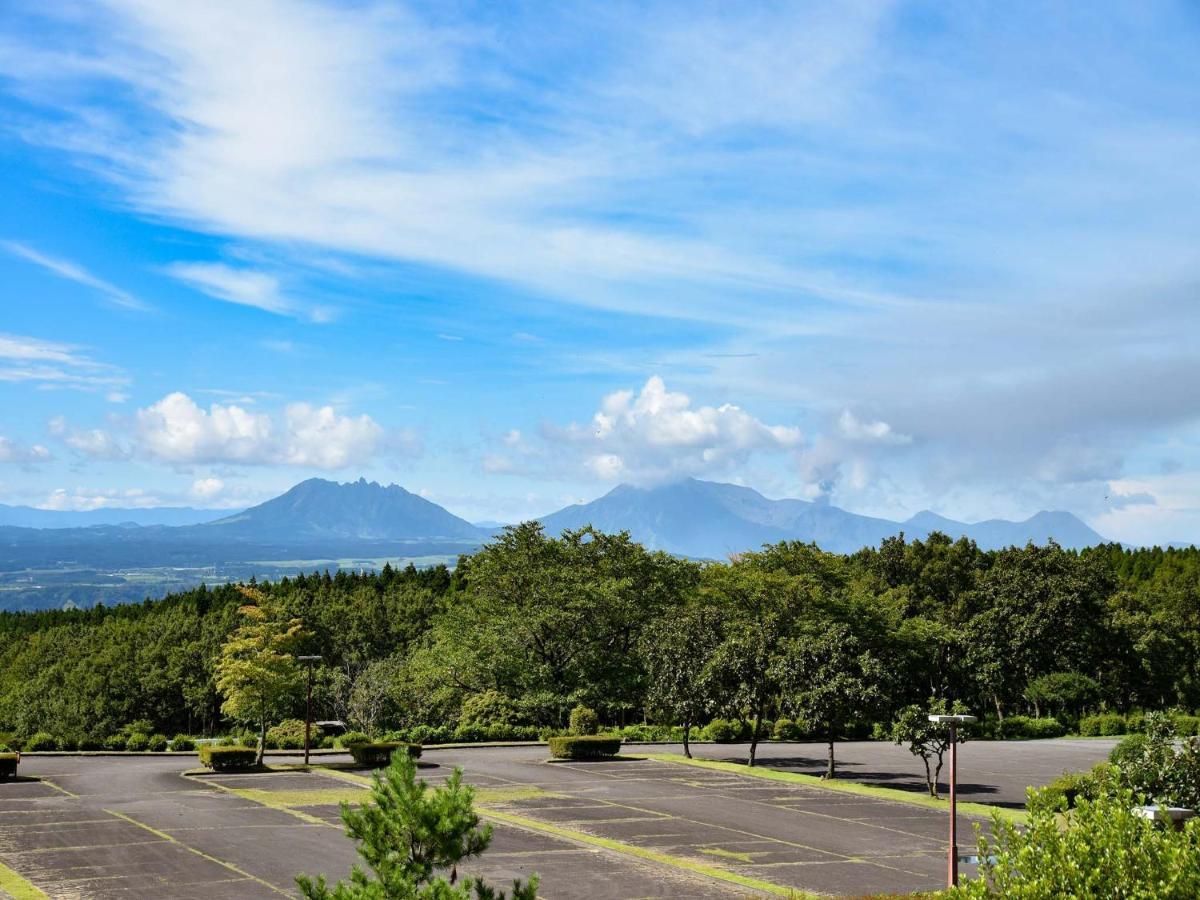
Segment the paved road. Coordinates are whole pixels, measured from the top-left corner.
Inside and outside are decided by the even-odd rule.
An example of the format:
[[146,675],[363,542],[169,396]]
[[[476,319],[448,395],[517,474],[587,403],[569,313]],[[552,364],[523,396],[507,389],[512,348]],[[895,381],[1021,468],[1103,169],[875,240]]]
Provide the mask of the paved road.
[[[547,764],[543,747],[427,750],[422,777],[437,783],[458,765],[480,790],[479,803],[496,827],[494,843],[474,869],[500,885],[538,871],[546,898],[711,898],[762,894],[779,885],[832,894],[935,889],[943,879],[945,814],[936,810],[654,761]],[[183,777],[195,757],[33,757],[23,759],[21,774],[44,779],[0,785],[0,862],[55,898],[262,898],[295,895],[293,876],[301,871],[343,877],[355,860],[352,845],[341,834],[336,803],[359,796],[354,774],[322,772]],[[1066,741],[967,746],[984,768],[963,769],[1008,785],[1031,771],[1059,774],[1061,761],[1102,757],[1107,748],[1094,742],[1073,750]],[[884,744],[840,747],[850,773],[870,772],[880,781],[903,760]],[[770,745],[765,757],[805,771],[813,745]],[[715,758],[737,756],[737,746],[696,748]],[[996,787],[995,796],[1010,796],[1011,787]]]

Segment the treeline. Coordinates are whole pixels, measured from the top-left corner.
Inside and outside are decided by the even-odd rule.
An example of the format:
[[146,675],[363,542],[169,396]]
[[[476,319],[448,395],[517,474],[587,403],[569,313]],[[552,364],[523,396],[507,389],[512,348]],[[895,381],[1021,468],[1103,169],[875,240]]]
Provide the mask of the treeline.
[[[319,654],[316,697],[319,718],[341,718],[367,732],[465,724],[562,727],[577,704],[597,709],[604,723],[704,723],[715,717],[748,723],[789,717],[817,736],[865,734],[906,706],[944,699],[996,718],[1029,713],[1056,715],[1068,723],[1086,711],[1200,707],[1200,551],[1189,549],[1127,550],[1112,544],[1077,553],[1053,545],[990,551],[936,534],[921,542],[895,538],[847,557],[795,542],[773,545],[722,564],[701,564],[649,551],[624,536],[577,531],[552,539],[530,523],[510,530],[455,567],[311,575],[257,586],[289,616],[304,621],[304,653]],[[214,670],[222,645],[237,625],[245,595],[235,587],[201,588],[139,605],[72,611],[0,614],[0,733],[105,737],[136,721],[162,734],[223,732]],[[289,714],[303,712],[299,695]]]

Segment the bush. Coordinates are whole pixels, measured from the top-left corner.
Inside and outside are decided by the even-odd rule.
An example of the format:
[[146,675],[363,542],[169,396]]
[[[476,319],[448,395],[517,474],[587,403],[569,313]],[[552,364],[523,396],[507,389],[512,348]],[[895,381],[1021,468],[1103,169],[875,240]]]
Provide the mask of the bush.
[[128,737],[125,748],[129,752],[141,752],[146,751],[149,747],[149,736],[145,734],[135,732]]
[[257,758],[257,752],[256,748],[242,746],[226,746],[204,745],[199,748],[198,754],[201,764],[216,771],[228,771],[253,767]]
[[267,746],[276,749],[303,749],[305,736],[305,722],[297,719],[286,719],[267,730]]
[[1084,716],[1079,723],[1079,734],[1086,736],[1112,736],[1126,734],[1126,717],[1117,713],[1105,713],[1100,715]]
[[401,750],[406,751],[412,759],[419,759],[422,753],[422,746],[418,744],[395,741],[378,741],[380,742],[356,743],[350,747],[351,754],[357,765],[376,768],[390,765],[393,753]]
[[77,748],[81,751],[96,751],[104,749],[104,742],[100,737],[93,735],[87,735],[80,738],[77,743]]
[[369,743],[371,740],[370,736],[363,732],[357,731],[348,731],[343,734],[335,738],[335,744],[342,748],[349,748],[356,744],[365,743]]
[[28,738],[24,743],[24,752],[51,751],[59,749],[59,744],[56,738],[52,735],[46,732],[37,732]]
[[1048,717],[1038,719],[1022,716],[1010,716],[998,723],[997,732],[999,738],[1003,740],[1051,738],[1061,736],[1065,731],[1063,725],[1056,718]]
[[615,756],[619,752],[622,741],[620,735],[563,735],[549,738],[548,743],[552,757],[559,759],[597,759]]
[[1110,751],[1109,762],[1122,768],[1127,768],[1133,764],[1139,763],[1143,757],[1148,743],[1147,735],[1138,733],[1129,735],[1124,738]]
[[1126,717],[1126,729],[1124,733],[1133,734],[1145,733],[1148,714],[1139,711],[1130,713]]
[[323,749],[333,749],[335,746],[336,738],[331,735],[325,735],[320,738],[318,746]]
[[772,735],[773,739],[777,741],[792,741],[801,740],[804,736],[802,726],[793,720],[786,718],[781,718],[775,723]]
[[599,728],[599,720],[596,711],[584,705],[578,705],[571,710],[569,718],[570,733],[576,735],[595,735]]
[[7,780],[16,776],[17,768],[19,761],[19,753],[7,750],[7,745],[0,745],[0,781]]
[[195,741],[189,736],[181,734],[177,734],[170,742],[170,749],[174,751],[190,751],[195,750],[196,746]]
[[409,741],[423,745],[448,743],[453,741],[453,731],[444,726],[418,725],[409,730]]
[[511,699],[497,691],[490,690],[470,695],[463,700],[459,719],[460,725],[478,725],[486,727],[501,725],[507,726],[516,724],[521,716],[516,705]]
[[1192,736],[1200,734],[1200,716],[1180,713],[1172,714],[1172,719],[1175,729],[1176,734],[1183,736]]
[[103,739],[103,747],[105,750],[116,751],[125,750],[126,737],[119,734],[114,734]]
[[453,741],[457,743],[472,743],[483,742],[489,740],[489,731],[488,727],[477,723],[460,724],[454,731],[452,737]]
[[708,739],[718,743],[729,743],[738,741],[741,736],[741,729],[740,724],[719,718],[711,721],[704,731],[705,735]]
[[146,749],[152,752],[164,752],[168,750],[169,743],[167,737],[159,732],[149,737]]
[[1024,900],[1058,897],[1160,897],[1183,898],[1200,896],[1200,820],[1192,820],[1181,830],[1160,827],[1135,813],[1136,798],[1127,790],[1080,802],[1075,810],[1063,817],[1063,800],[1036,790],[1030,793],[1028,823],[1020,827],[995,815],[990,837],[980,831],[977,854],[981,860],[978,877],[962,884],[957,895],[973,898],[1003,897]]
[[[627,741],[642,742],[682,742],[684,730],[682,726],[652,725],[643,723],[626,726],[620,729],[618,733]],[[692,740],[700,739],[703,732],[702,728],[693,727],[691,735]]]

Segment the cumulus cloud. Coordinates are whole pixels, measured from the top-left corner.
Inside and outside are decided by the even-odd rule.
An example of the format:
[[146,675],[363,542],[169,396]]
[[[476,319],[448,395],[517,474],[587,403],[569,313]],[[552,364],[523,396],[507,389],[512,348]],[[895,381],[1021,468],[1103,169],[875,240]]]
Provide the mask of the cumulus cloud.
[[136,435],[139,448],[153,458],[172,463],[212,463],[281,464],[328,469],[336,469],[371,459],[385,442],[385,430],[366,414],[355,417],[341,415],[330,406],[315,406],[304,402],[288,404],[280,415],[247,410],[234,404],[213,403],[205,410],[185,393],[175,392],[136,413]]
[[50,461],[53,457],[47,448],[39,444],[28,444],[0,435],[0,463],[7,463],[28,466]]
[[858,443],[897,444],[906,444],[911,442],[911,436],[897,433],[893,430],[891,425],[883,421],[861,421],[849,410],[844,410],[838,420],[838,434],[847,441]]
[[125,446],[110,432],[104,429],[97,428],[89,429],[72,427],[64,416],[56,416],[49,421],[47,431],[77,452],[92,459],[120,460],[128,458],[130,454],[129,448]]
[[[801,447],[804,437],[797,427],[767,424],[736,405],[695,406],[686,394],[669,391],[659,375],[649,378],[639,391],[619,390],[606,396],[588,424],[544,425],[541,437],[557,451],[565,451],[593,477],[607,481],[625,481],[641,484],[669,481],[688,476],[707,476],[725,474],[757,453],[781,453]],[[519,432],[510,432],[503,442],[511,447],[524,441]],[[490,471],[504,471],[494,460]],[[509,456],[498,456],[496,460],[513,459]]]
[[214,476],[207,477],[196,479],[191,486],[190,493],[195,497],[202,500],[208,500],[220,494],[225,488],[225,484],[223,480]]

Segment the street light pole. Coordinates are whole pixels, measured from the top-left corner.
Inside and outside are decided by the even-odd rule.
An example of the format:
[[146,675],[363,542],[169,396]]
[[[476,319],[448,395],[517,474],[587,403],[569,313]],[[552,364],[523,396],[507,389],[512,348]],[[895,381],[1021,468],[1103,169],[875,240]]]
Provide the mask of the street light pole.
[[312,713],[311,709],[313,665],[322,659],[320,655],[297,656],[298,660],[307,664],[307,683],[304,751],[304,765],[308,767],[310,760],[311,731]]
[[930,714],[927,719],[932,723],[949,725],[950,773],[949,796],[950,809],[947,886],[951,888],[957,886],[958,874],[957,817],[956,813],[957,803],[957,725],[976,722],[976,717],[968,715],[952,715]]

